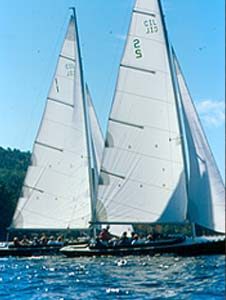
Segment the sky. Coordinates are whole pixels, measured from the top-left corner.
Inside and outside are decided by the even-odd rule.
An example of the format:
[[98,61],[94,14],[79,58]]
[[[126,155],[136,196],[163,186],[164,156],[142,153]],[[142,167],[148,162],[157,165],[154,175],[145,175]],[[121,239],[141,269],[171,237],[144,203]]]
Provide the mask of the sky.
[[[89,85],[94,103],[104,132],[105,133],[108,116],[115,88],[117,74],[127,32],[134,0],[19,0],[0,0],[0,84],[0,146],[27,150],[31,150],[39,126],[47,95],[66,28],[69,15],[69,6],[76,6],[78,22],[85,78]],[[212,150],[223,177],[225,161],[224,154],[225,150],[224,141],[224,97],[225,93],[224,28],[225,17],[224,0],[162,0],[169,38],[175,49],[192,96],[198,111]]]

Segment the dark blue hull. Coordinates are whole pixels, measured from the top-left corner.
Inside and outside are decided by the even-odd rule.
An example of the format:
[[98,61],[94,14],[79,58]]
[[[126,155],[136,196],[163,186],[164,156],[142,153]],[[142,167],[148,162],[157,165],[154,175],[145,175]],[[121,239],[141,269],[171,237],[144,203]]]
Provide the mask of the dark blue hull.
[[0,248],[0,257],[6,257],[10,256],[25,257],[38,256],[51,255],[55,255],[60,254],[60,248],[62,248],[62,246],[48,246],[36,247],[23,246],[25,247],[20,247],[16,248],[12,247],[4,247]]
[[211,255],[225,254],[225,239],[213,240],[195,240],[189,239],[179,240],[175,240],[170,242],[164,241],[158,241],[145,245],[107,247],[88,247],[79,248],[75,246],[66,246],[59,251],[68,257],[91,256],[101,256],[112,255],[116,256],[139,255],[144,255],[167,254],[173,254],[183,256]]

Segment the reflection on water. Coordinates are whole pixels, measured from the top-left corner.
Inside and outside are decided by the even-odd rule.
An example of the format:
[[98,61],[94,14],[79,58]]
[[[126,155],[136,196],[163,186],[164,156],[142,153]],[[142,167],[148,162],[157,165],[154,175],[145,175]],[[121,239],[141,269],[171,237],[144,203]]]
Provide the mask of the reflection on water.
[[108,257],[96,258],[76,258],[70,259],[62,257],[43,257],[26,259],[8,258],[0,259],[0,299],[3,300],[19,299],[24,300],[56,299],[60,300],[81,299],[175,299],[225,299],[225,260],[224,256],[208,256],[187,258],[168,256],[160,256],[150,257],[146,256],[138,257],[134,257],[130,256],[125,258]]

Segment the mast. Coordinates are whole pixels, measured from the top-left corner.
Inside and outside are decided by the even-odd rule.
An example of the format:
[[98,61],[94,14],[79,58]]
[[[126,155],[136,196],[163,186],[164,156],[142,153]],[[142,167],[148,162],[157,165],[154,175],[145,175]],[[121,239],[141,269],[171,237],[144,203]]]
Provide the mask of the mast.
[[[95,223],[96,217],[95,209],[94,204],[94,194],[95,196],[94,190],[92,172],[91,158],[90,139],[90,135],[88,121],[88,115],[86,99],[85,88],[84,78],[82,61],[80,43],[78,31],[77,19],[75,7],[71,7],[75,22],[75,31],[77,43],[77,47],[79,60],[79,66],[81,78],[83,106],[84,108],[84,113],[85,131],[87,147],[88,157],[88,163],[89,181],[91,197],[91,220],[92,224]],[[95,229],[93,227],[94,231],[93,234],[95,237]]]
[[168,57],[170,69],[173,89],[175,100],[177,115],[178,119],[180,136],[181,136],[182,150],[183,161],[185,170],[185,183],[186,191],[188,199],[189,199],[188,186],[188,170],[187,166],[186,153],[185,144],[182,126],[182,122],[180,113],[179,108],[179,101],[177,91],[177,86],[175,80],[175,72],[172,58],[171,49],[170,45],[167,31],[165,21],[162,7],[161,2],[161,0],[158,0],[158,3],[161,17],[162,21],[164,34],[166,43],[166,46]]

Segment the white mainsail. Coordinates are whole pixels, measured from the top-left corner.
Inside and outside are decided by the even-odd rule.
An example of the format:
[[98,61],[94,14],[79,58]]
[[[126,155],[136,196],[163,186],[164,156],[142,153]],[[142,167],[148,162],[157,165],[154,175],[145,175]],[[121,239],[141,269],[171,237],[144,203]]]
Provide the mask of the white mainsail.
[[47,229],[88,228],[91,217],[91,195],[89,179],[88,160],[88,153],[84,115],[81,69],[78,45],[75,29],[75,19],[71,16],[67,32],[59,58],[55,74],[50,91],[48,96],[45,110],[39,130],[34,144],[32,156],[32,164],[29,168],[24,183],[22,195],[20,198],[13,218],[12,227],[18,229]]
[[97,221],[104,223],[123,223],[183,222],[186,217],[187,197],[185,179],[185,173],[180,132],[174,91],[167,48],[163,21],[159,4],[157,0],[137,0],[132,15],[132,19],[124,52],[120,67],[113,105],[110,115],[106,143],[101,168],[100,184],[98,188],[97,211]]
[[225,232],[225,190],[224,185],[215,161],[202,127],[187,86],[177,59],[174,52],[174,60],[178,82],[184,116],[184,122],[188,146],[189,162],[189,179],[188,190],[189,194],[188,209],[188,217],[192,223],[193,222],[217,232]]

